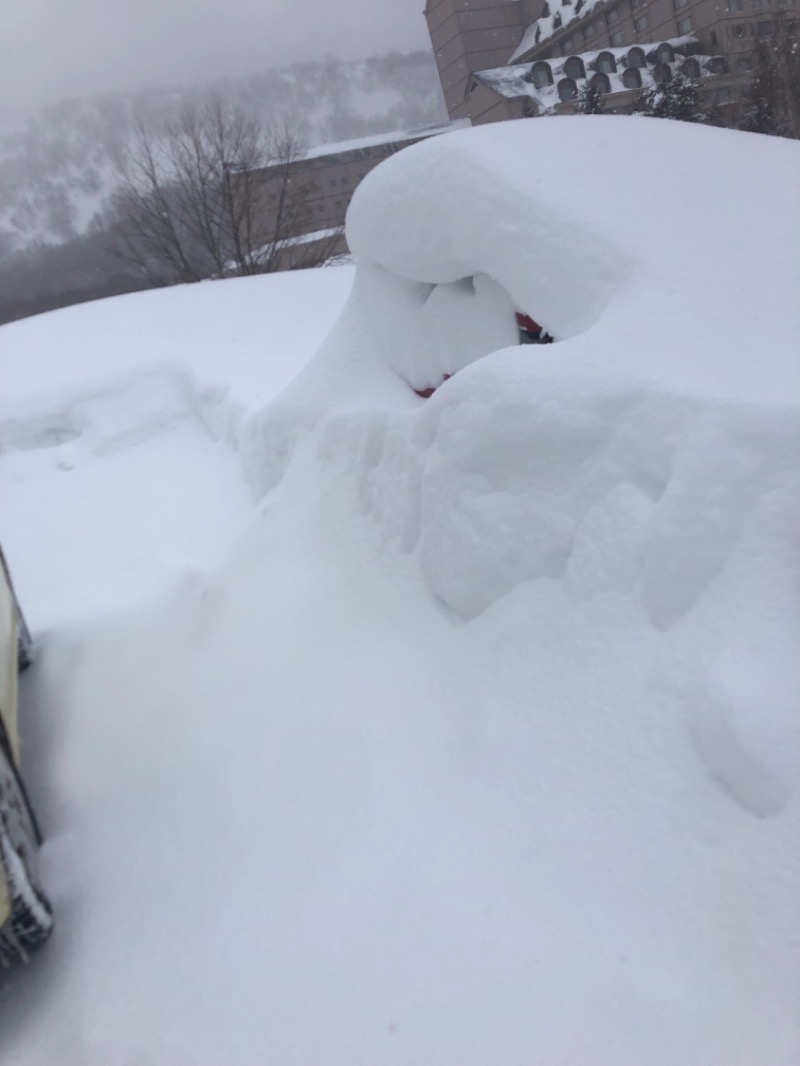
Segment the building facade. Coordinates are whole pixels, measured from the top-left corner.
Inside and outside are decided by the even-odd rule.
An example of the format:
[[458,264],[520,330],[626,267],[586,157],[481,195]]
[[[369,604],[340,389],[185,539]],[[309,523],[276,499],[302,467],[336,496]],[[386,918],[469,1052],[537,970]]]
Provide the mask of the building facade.
[[[800,0],[428,0],[425,14],[449,114],[478,124],[543,113],[575,110],[572,103],[582,81],[563,71],[570,58],[579,59],[591,80],[595,75],[607,75],[610,110],[628,110],[643,88],[669,77],[678,69],[699,80],[706,101],[723,108],[738,103],[752,67],[752,51],[756,40],[772,35],[776,18]],[[560,84],[561,90],[550,94],[541,90]],[[666,65],[659,59],[659,47],[663,56],[673,53]],[[627,74],[627,85],[611,76]],[[538,62],[540,83],[536,85],[534,66]],[[606,86],[602,77],[594,84]]]
[[252,196],[257,203],[256,215],[259,232],[250,243],[257,247],[260,243],[272,255],[273,246],[280,269],[298,269],[348,253],[343,231],[346,212],[355,189],[363,178],[380,163],[405,148],[419,141],[455,128],[451,125],[366,137],[348,142],[316,147],[299,158],[235,176],[238,197]]
[[472,118],[466,97],[471,76],[477,71],[498,67],[507,63],[522,41],[526,29],[537,15],[542,0],[428,0],[424,11],[450,119]]

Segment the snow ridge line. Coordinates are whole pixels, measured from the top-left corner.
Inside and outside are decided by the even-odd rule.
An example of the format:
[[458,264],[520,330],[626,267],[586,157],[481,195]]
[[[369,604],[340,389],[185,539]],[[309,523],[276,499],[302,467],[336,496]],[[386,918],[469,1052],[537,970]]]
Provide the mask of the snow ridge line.
[[170,429],[183,420],[194,418],[212,438],[238,450],[239,428],[243,414],[242,405],[228,400],[225,388],[212,385],[202,385],[190,374],[179,369],[162,369],[153,367],[91,387],[83,387],[69,400],[45,409],[33,409],[27,414],[0,422],[0,455],[16,451],[56,448],[80,438],[86,438],[94,454],[104,454],[134,447]]

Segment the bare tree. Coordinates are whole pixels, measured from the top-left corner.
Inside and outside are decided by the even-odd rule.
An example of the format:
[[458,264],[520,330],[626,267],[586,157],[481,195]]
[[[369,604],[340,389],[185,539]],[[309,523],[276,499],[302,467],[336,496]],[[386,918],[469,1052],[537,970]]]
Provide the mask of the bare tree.
[[303,149],[289,125],[267,131],[253,118],[212,96],[202,108],[183,111],[179,121],[157,137],[138,123],[130,143],[118,160],[119,186],[110,206],[113,249],[131,270],[151,284],[166,285],[215,277],[264,273],[288,267],[321,265],[329,258],[340,238],[340,231],[332,230],[309,240],[310,220],[309,199],[319,194],[302,164]]
[[575,103],[575,110],[577,114],[600,114],[604,112],[606,102],[604,98],[604,93],[598,84],[587,80],[581,87],[578,92]]
[[754,70],[747,94],[746,106],[738,127],[750,131],[796,138],[800,137],[800,29],[796,19],[779,12],[758,25],[764,27],[765,35],[759,39],[753,52]]

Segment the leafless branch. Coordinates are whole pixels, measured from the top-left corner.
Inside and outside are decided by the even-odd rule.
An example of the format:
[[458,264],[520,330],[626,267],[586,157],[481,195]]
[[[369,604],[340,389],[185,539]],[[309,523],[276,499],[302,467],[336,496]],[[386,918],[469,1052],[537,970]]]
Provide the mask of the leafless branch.
[[328,260],[340,245],[340,234],[331,240],[329,250],[326,239],[298,243],[297,237],[310,227],[308,200],[314,185],[299,165],[304,149],[293,127],[288,123],[266,130],[253,118],[227,106],[214,95],[201,108],[187,109],[163,136],[155,137],[139,124],[127,150],[118,163],[119,187],[113,202],[115,250],[120,259],[152,285],[196,281],[207,277],[263,273],[296,265],[319,265]]

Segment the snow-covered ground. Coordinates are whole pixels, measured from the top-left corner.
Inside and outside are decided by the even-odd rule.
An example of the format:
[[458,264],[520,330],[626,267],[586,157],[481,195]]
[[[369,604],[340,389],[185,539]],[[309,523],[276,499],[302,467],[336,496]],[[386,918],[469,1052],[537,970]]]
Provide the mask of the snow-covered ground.
[[[364,180],[347,219],[358,267],[217,283],[128,297],[40,317],[0,329],[0,532],[42,653],[24,685],[27,767],[49,837],[44,856],[59,927],[33,966],[0,979],[0,1060],[22,1065],[221,1064],[456,1066],[795,1066],[800,1048],[800,750],[796,527],[800,494],[799,252],[788,214],[800,152],[791,142],[644,119],[590,117],[526,122],[454,133],[400,153]],[[558,343],[517,347],[514,310],[537,316]],[[436,385],[452,375],[427,402],[412,391]]]
[[97,302],[11,324],[0,333],[0,456],[5,500],[2,534],[8,557],[24,571],[17,578],[34,626],[41,631],[91,617],[158,591],[171,573],[225,558],[252,520],[252,502],[233,443],[234,426],[282,389],[315,351],[337,317],[352,282],[352,267],[322,270],[183,287]]

